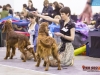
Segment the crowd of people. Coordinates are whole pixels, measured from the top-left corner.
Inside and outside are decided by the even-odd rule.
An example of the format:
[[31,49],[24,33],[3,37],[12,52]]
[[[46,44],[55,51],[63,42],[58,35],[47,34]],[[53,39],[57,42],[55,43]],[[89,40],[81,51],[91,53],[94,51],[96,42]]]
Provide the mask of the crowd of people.
[[[31,0],[28,0],[28,5],[27,4],[23,4],[22,12],[14,12],[14,9],[11,6],[10,4],[7,4],[8,5],[0,6],[1,11],[0,12],[1,12],[1,19],[8,16],[8,15],[13,15],[14,17],[17,17],[17,18],[24,19],[27,18],[29,12],[32,12],[32,11],[38,11],[38,9],[35,6],[33,6],[33,2]],[[47,0],[44,1],[43,6],[44,6],[41,12],[42,15],[50,16],[50,17],[54,17],[55,15],[60,15],[60,13],[59,10],[63,7],[65,6],[62,3],[59,3],[56,1],[54,3],[49,3],[49,1]],[[3,12],[6,12],[6,13],[3,13]],[[2,13],[3,13],[3,14]]]

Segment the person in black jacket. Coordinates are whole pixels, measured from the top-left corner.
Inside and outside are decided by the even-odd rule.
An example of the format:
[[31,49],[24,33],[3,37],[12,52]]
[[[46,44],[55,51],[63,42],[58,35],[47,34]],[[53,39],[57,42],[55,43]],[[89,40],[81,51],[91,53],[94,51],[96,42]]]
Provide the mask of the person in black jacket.
[[[44,6],[42,11],[42,15],[47,16],[48,16],[52,17],[53,9],[49,4],[49,2],[48,1],[44,1]],[[48,22],[49,24],[52,23],[46,20],[42,19],[42,22]]]
[[61,9],[57,1],[56,0],[53,4],[54,10],[53,9],[53,14],[52,15],[54,19],[55,15],[60,15],[60,9]]

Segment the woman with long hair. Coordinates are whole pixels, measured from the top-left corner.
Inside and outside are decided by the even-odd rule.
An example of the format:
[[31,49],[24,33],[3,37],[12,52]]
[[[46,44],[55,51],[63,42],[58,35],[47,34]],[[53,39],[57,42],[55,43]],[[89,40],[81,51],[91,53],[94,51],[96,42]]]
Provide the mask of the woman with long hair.
[[58,2],[56,0],[53,4],[53,9],[54,7],[53,11],[53,15],[52,13],[53,19],[56,15],[60,15],[60,9],[61,9]]
[[32,11],[37,11],[37,9],[33,7],[33,2],[30,0],[28,1],[28,5],[27,9],[29,12]]

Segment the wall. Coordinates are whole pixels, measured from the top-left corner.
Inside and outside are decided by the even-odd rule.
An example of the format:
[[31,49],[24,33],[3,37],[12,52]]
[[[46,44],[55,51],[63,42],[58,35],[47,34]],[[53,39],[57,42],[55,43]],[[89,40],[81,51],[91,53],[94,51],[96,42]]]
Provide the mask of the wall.
[[[80,14],[84,8],[85,4],[87,0],[49,0],[50,2],[59,1],[57,2],[62,2],[65,6],[69,6],[71,9],[73,15],[73,13]],[[7,3],[11,4],[15,11],[21,11],[22,10],[22,6],[25,2],[27,5],[28,1],[29,0],[0,0],[0,5],[9,4]],[[43,7],[43,1],[45,0],[32,0],[33,2],[34,7],[36,7],[37,8],[39,12],[41,12]],[[100,12],[100,6],[93,6],[92,9],[93,9],[93,13],[98,12]]]
[[2,6],[7,4],[11,4],[12,7],[14,7],[14,0],[0,0],[0,5],[2,5]]

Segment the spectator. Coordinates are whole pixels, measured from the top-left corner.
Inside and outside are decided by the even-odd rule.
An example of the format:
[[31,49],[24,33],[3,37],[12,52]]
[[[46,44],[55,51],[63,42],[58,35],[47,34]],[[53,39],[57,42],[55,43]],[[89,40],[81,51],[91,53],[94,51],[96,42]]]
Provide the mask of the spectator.
[[7,17],[9,13],[8,12],[5,5],[4,5],[1,12],[0,13],[0,17],[1,19]]
[[[47,16],[53,17],[52,16],[53,9],[50,5],[49,7],[49,1],[47,0],[45,2],[44,0],[44,4],[43,2],[44,6],[42,11],[42,15]],[[52,23],[46,20],[42,19],[42,22],[49,22],[49,24]]]
[[29,17],[30,24],[28,26],[28,31],[30,35],[30,38],[29,39],[31,43],[32,44],[27,47],[34,47],[34,51],[36,52],[36,41],[38,34],[38,30],[39,26],[38,21],[38,17],[36,17],[32,14],[30,12],[28,17]]
[[8,10],[10,16],[11,14],[13,17],[13,10],[10,4],[7,4],[6,7],[7,11]]
[[27,17],[28,13],[27,6],[26,4],[23,4],[23,8],[22,11],[24,15],[24,17]]
[[53,8],[53,12],[52,15],[54,19],[55,15],[60,15],[60,9],[61,9],[57,1],[56,0],[53,4],[54,10]]
[[37,11],[37,9],[33,7],[33,4],[31,0],[28,1],[28,5],[27,9],[29,12],[32,11]]
[[63,3],[59,3],[60,8],[63,8],[64,6],[64,4]]
[[0,13],[2,10],[2,6],[0,4]]

